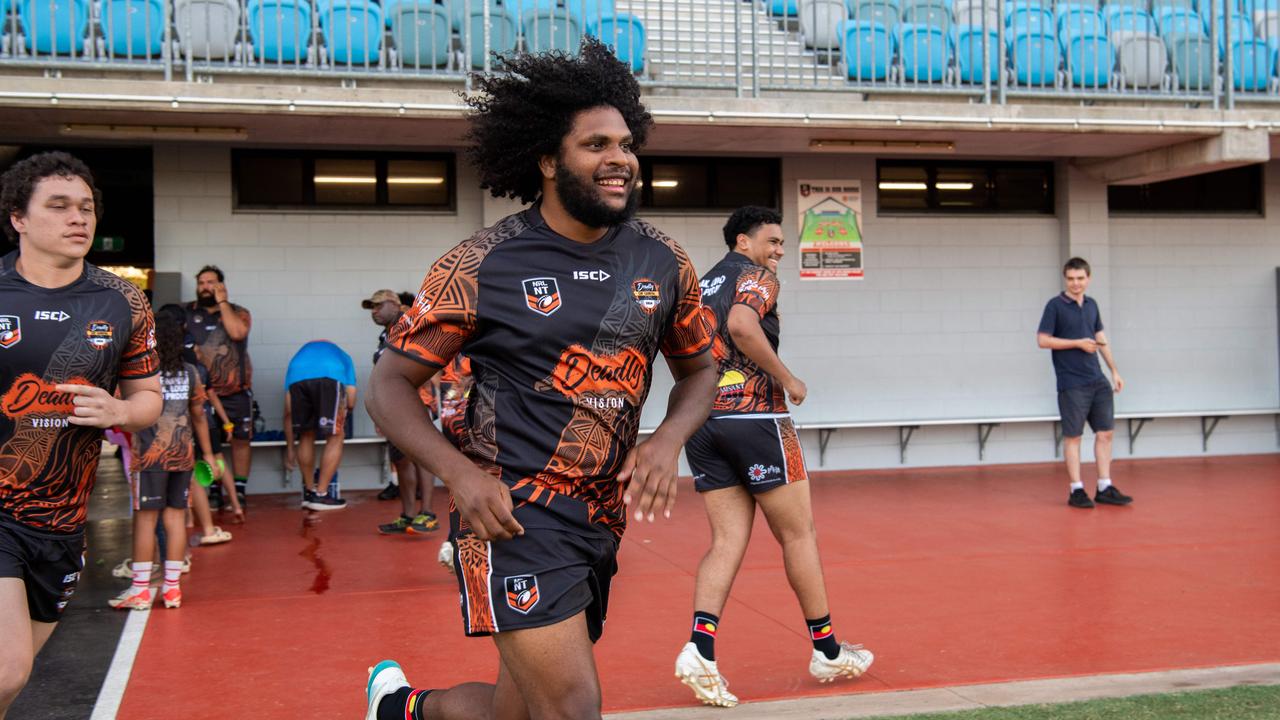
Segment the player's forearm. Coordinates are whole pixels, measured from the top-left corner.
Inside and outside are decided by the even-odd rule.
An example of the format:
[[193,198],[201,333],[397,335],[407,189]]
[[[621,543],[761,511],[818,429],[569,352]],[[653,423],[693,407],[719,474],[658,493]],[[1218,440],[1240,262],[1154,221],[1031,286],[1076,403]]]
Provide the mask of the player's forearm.
[[1054,337],[1040,332],[1037,336],[1038,345],[1041,349],[1060,350],[1065,350],[1077,348],[1076,340],[1067,339]]
[[128,432],[135,432],[154,425],[163,411],[163,399],[160,391],[149,389],[140,389],[122,400],[125,406],[125,421],[119,424],[122,429]]
[[1099,345],[1099,351],[1108,367],[1113,375],[1118,374],[1118,369],[1114,361],[1109,345]]
[[677,448],[682,446],[705,421],[710,412],[716,389],[716,368],[708,356],[708,363],[703,367],[677,381],[670,392],[667,413],[662,422],[656,430],[652,440],[673,442]]
[[201,409],[192,408],[190,414],[193,430],[202,456],[212,455],[212,447],[207,419],[205,414]]
[[388,441],[403,452],[416,464],[429,470],[450,487],[457,481],[476,469],[475,465],[444,438],[432,423],[427,408],[423,403],[414,385],[402,375],[382,370],[385,363],[376,364],[371,376],[366,401],[366,408],[376,425],[381,428]]
[[730,326],[730,334],[737,348],[750,360],[780,383],[785,384],[793,378],[792,374],[772,348],[763,330],[758,323],[746,324],[742,327]]
[[246,339],[249,332],[249,326],[235,311],[228,301],[223,301],[219,307],[222,320],[223,326],[229,338],[234,341],[240,341]]

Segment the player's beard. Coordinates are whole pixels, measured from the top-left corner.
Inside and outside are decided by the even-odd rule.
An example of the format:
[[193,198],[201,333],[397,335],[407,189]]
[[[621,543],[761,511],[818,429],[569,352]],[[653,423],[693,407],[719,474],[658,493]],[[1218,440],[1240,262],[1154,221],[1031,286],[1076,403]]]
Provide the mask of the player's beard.
[[562,164],[558,164],[555,175],[555,187],[561,203],[567,212],[578,221],[589,227],[598,228],[620,224],[631,218],[635,213],[639,198],[638,188],[634,185],[623,208],[615,210],[598,199],[597,188],[594,181],[584,182]]

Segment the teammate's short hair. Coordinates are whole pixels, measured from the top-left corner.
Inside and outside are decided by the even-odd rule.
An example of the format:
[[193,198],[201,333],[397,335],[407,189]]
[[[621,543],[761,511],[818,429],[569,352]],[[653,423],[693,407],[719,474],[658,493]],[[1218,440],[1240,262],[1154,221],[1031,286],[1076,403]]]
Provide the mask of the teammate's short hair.
[[471,108],[468,156],[479,171],[481,188],[487,188],[494,197],[512,197],[529,204],[538,198],[543,183],[538,161],[544,156],[558,156],[575,116],[582,111],[608,106],[620,111],[632,135],[632,148],[637,150],[644,145],[653,120],[641,102],[639,86],[629,67],[618,60],[610,49],[595,38],[585,37],[576,57],[560,52],[498,56],[493,74],[472,76],[479,92],[464,99]]
[[218,266],[210,264],[203,267],[194,275],[197,280],[202,275],[208,272],[214,272],[219,282],[225,282],[225,277],[223,271]]
[[1063,276],[1070,270],[1083,270],[1087,276],[1091,276],[1091,268],[1088,262],[1082,258],[1078,257],[1072,257],[1063,265]]
[[408,292],[398,292],[397,295],[399,301],[402,306],[411,306],[414,304],[416,297],[415,293]]
[[9,220],[11,215],[25,215],[36,185],[42,180],[51,177],[80,178],[88,185],[93,195],[96,218],[101,218],[103,208],[100,192],[87,165],[77,158],[65,152],[51,151],[36,154],[11,165],[0,178],[0,209],[4,214],[3,223],[6,236],[16,245],[18,238],[18,233]]
[[739,234],[745,234],[750,235],[763,225],[770,224],[781,224],[782,220],[781,214],[775,210],[759,206],[743,206],[734,211],[723,228],[724,240],[730,249],[736,248],[736,240]]

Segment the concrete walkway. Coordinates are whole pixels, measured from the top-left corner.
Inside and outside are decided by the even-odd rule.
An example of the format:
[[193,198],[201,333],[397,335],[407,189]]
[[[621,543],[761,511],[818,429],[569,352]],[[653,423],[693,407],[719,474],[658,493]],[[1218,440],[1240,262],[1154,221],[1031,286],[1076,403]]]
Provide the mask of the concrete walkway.
[[707,707],[669,708],[649,711],[606,715],[607,720],[821,720],[838,720],[977,709],[988,707],[1070,702],[1104,698],[1210,689],[1247,685],[1280,685],[1280,663],[1265,664],[1132,674],[1121,674],[975,685],[896,692],[862,693],[853,695],[750,703],[729,709]]

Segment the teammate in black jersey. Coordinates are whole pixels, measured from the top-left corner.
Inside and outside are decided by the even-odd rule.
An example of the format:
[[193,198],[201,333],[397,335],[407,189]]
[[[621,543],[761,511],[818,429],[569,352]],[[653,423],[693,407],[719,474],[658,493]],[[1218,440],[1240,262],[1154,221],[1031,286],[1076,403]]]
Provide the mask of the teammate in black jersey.
[[78,581],[83,562],[86,505],[96,477],[102,430],[114,426],[133,432],[154,424],[162,409],[152,314],[143,293],[131,284],[83,261],[90,249],[102,203],[88,167],[71,156],[61,152],[37,154],[10,167],[0,180],[0,206],[5,216],[4,230],[18,248],[0,260],[0,719],[26,682],[35,656],[51,634]]
[[[444,480],[457,506],[457,569],[467,634],[492,636],[501,658],[496,685],[471,683],[435,692],[410,688],[398,664],[387,660],[370,670],[367,719],[531,718],[599,719],[602,699],[591,645],[602,632],[617,550],[628,516],[651,519],[672,506],[679,448],[708,414],[714,383],[708,323],[701,306],[696,273],[681,247],[651,226],[633,218],[640,172],[635,154],[652,125],[631,72],[600,42],[587,39],[576,57],[559,54],[520,56],[500,62],[501,73],[477,78],[480,94],[472,98],[471,153],[485,186],[496,196],[513,196],[533,206],[482,231],[444,255],[430,270],[412,307],[390,333],[387,352],[372,372],[370,413],[397,446]],[[461,352],[470,358],[474,380],[460,454],[432,425],[413,392]],[[659,350],[676,379],[666,417],[649,441],[636,445],[640,415]]]

